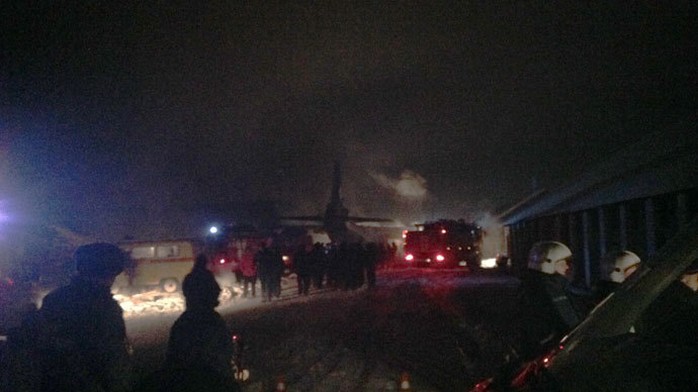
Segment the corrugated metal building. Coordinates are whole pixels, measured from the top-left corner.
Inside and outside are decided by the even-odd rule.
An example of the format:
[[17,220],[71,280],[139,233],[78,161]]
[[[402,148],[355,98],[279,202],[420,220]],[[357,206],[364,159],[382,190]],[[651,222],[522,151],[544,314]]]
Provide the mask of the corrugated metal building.
[[679,124],[675,127],[650,134],[600,163],[589,166],[589,170],[565,185],[551,191],[539,191],[502,214],[500,218],[504,224],[508,251],[514,270],[524,269],[528,252],[535,241],[554,240],[568,244],[574,255],[574,279],[589,286],[599,279],[606,266],[601,265],[601,260],[606,253],[616,250],[631,250],[644,260],[654,254],[678,229],[681,224],[697,216],[698,208],[698,136],[696,119]]

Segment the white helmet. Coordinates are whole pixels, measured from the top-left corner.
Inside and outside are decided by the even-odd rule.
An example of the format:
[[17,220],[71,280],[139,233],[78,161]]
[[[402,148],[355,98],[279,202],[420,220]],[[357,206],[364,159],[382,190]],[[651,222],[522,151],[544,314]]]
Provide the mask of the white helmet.
[[555,264],[560,261],[569,259],[572,255],[571,250],[565,245],[559,242],[553,241],[547,241],[534,244],[529,253],[528,262],[528,268],[548,274],[555,274]]
[[612,268],[609,275],[610,280],[617,283],[621,283],[636,270],[641,260],[636,254],[630,251],[625,250],[623,251],[616,252],[607,256],[609,261],[608,265]]

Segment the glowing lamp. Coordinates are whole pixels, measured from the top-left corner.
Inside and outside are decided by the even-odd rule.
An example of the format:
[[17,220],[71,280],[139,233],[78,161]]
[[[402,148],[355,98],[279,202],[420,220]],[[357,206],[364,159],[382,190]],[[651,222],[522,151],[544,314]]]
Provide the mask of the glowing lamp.
[[210,227],[209,231],[211,234],[215,234],[219,232],[218,231],[219,229],[215,226],[211,226],[213,227]]
[[405,256],[405,260],[408,261],[412,261],[414,260],[414,256],[412,254],[408,254]]
[[496,262],[496,258],[486,258],[481,260],[481,267],[484,268],[494,268],[497,266]]
[[440,262],[443,262],[445,259],[446,258],[442,255],[440,254],[436,256],[436,260]]

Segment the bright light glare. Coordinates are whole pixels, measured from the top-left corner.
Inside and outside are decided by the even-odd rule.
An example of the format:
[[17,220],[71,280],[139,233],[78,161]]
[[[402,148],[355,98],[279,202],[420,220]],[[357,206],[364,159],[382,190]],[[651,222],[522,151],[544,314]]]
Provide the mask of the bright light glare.
[[408,261],[412,261],[414,260],[414,256],[412,254],[408,254],[405,256],[405,260]]
[[223,258],[222,257],[219,261],[220,264],[224,264],[225,263],[225,259]]
[[436,260],[440,262],[444,261],[445,259],[446,258],[442,255],[440,254],[436,256]]
[[488,258],[486,259],[482,259],[481,264],[481,268],[492,268],[496,267],[496,258]]
[[0,224],[5,222],[9,221],[9,216],[6,211],[7,211],[7,209],[3,200],[0,200]]
[[216,234],[218,232],[218,228],[216,226],[212,226],[209,230],[210,233],[212,234]]

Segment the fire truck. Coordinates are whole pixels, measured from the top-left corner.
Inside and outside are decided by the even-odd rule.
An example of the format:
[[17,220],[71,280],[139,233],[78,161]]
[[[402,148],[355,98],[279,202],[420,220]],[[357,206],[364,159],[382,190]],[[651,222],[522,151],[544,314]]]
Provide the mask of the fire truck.
[[475,224],[466,222],[462,220],[440,220],[416,225],[418,230],[403,231],[404,245],[404,261],[407,265],[451,268],[462,267],[479,268],[481,260],[481,245],[483,233],[482,228]]

